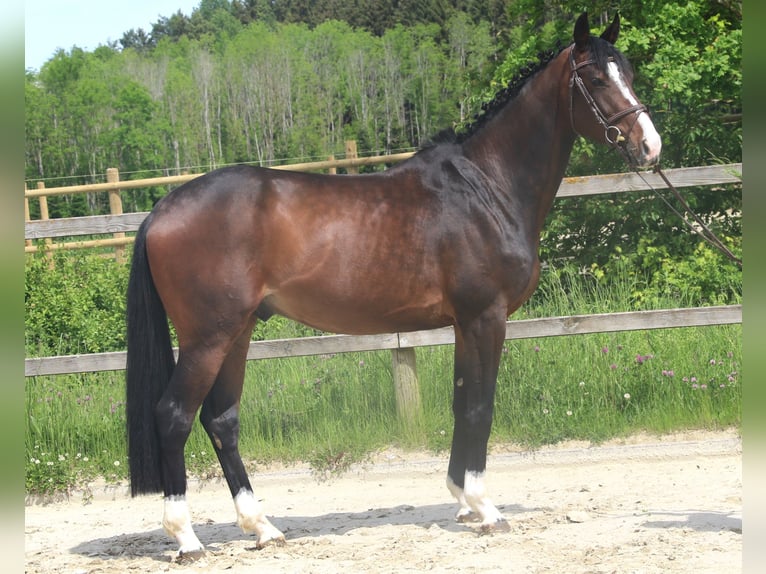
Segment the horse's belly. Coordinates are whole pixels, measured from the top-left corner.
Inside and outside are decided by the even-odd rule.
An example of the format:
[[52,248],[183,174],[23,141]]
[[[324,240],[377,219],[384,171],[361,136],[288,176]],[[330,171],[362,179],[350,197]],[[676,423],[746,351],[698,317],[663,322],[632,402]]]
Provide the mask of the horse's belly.
[[318,288],[298,296],[280,293],[274,293],[264,298],[263,307],[269,314],[275,313],[323,331],[335,333],[352,334],[371,334],[401,332],[436,328],[452,324],[452,319],[449,313],[445,312],[441,297],[413,297],[408,301],[385,298],[365,297],[362,293],[350,298],[340,297],[333,293],[323,292]]

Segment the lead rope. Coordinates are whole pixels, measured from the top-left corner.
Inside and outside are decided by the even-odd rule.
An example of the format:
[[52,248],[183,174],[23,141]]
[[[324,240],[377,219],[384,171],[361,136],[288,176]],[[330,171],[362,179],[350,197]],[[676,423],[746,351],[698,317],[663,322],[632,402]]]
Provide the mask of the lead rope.
[[684,198],[673,185],[662,170],[658,164],[654,169],[654,173],[658,174],[672,192],[676,198],[682,205],[685,211],[692,216],[698,227],[694,226],[692,222],[674,206],[670,203],[666,197],[647,181],[638,169],[634,168],[635,172],[654,193],[691,229],[709,243],[738,265],[741,270],[742,266],[742,260],[734,255],[732,251],[728,249],[718,237],[691,208]]

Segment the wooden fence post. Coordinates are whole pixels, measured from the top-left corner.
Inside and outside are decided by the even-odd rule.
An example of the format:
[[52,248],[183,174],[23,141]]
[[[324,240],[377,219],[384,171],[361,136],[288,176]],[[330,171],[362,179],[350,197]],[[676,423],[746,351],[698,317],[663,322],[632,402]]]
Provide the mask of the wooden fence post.
[[[356,159],[358,156],[357,148],[357,144],[356,140],[347,140],[345,143],[345,159]],[[359,174],[359,168],[350,166],[346,168],[347,174]]]
[[[30,209],[29,204],[29,199],[25,195],[24,202],[25,220],[25,224],[31,221]],[[25,246],[32,246],[32,241],[26,238],[25,242]],[[27,187],[25,182],[25,192],[27,191]]]
[[[109,197],[110,211],[111,215],[123,215],[123,207],[120,194],[119,189],[113,189],[108,192]],[[119,171],[115,168],[107,168],[106,173],[106,179],[108,183],[115,183],[119,182]],[[119,263],[125,263],[125,250],[124,246],[115,246],[115,260]],[[112,235],[116,238],[125,238],[125,232],[116,232]]]
[[[335,175],[337,172],[337,168],[333,166],[328,169],[328,174]],[[330,155],[329,157],[328,155],[328,161],[333,162],[335,159],[334,155]]]
[[411,425],[420,419],[422,413],[419,386],[416,365],[416,353],[414,348],[392,349],[393,382],[394,381],[397,415],[402,422]]
[[[47,196],[39,196],[40,214],[40,220],[49,220],[49,212],[47,200]],[[44,247],[47,257],[52,261],[52,252],[50,248],[52,245],[52,241],[49,237],[44,240]],[[40,180],[37,184],[37,189],[44,189],[46,184]]]

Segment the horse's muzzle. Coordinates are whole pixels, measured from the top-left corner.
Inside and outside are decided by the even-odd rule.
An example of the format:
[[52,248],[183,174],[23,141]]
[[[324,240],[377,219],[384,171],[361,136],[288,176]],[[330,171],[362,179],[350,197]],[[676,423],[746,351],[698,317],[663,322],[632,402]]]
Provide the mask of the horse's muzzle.
[[648,114],[642,112],[637,119],[637,123],[640,128],[640,140],[637,144],[631,142],[627,149],[634,167],[649,168],[659,163],[662,146],[661,138],[659,134],[656,130]]

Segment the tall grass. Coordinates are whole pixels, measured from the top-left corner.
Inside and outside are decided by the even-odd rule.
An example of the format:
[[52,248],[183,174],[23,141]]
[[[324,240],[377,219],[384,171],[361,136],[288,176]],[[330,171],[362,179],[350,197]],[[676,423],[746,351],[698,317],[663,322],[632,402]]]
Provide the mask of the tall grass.
[[[741,326],[731,325],[506,341],[498,381],[492,443],[512,442],[535,446],[571,438],[599,441],[640,431],[659,433],[692,428],[717,428],[739,425],[742,399]],[[441,451],[449,448],[452,431],[451,401],[453,353],[452,346],[418,348],[417,359],[424,417],[409,427],[397,420],[389,351],[355,353],[249,362],[242,401],[240,446],[244,458],[250,462],[310,460],[321,473],[341,467],[377,449],[392,445]],[[26,439],[28,491],[62,490],[96,475],[119,481],[126,477],[124,390],[123,373],[98,374],[26,379],[27,422]],[[622,311],[630,307],[639,283],[626,271],[603,283],[571,274],[549,274],[536,295],[514,318]],[[196,423],[185,452],[190,472],[202,475],[218,471],[212,448],[200,425]],[[278,319],[260,328],[257,337],[282,337],[306,333],[305,328]],[[656,308],[685,306],[688,302],[675,296],[672,300],[655,299]]]

